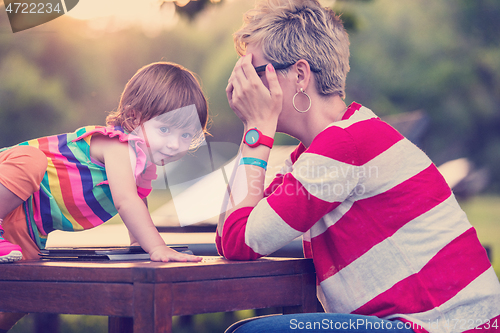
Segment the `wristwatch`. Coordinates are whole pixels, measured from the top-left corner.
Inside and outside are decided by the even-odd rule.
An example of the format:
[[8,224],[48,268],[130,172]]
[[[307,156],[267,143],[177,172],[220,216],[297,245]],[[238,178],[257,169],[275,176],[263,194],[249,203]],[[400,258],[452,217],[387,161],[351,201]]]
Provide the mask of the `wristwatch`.
[[250,147],[256,147],[262,144],[270,148],[272,148],[274,141],[274,139],[268,136],[266,136],[260,131],[256,128],[251,128],[245,133],[244,138],[244,143],[248,145]]

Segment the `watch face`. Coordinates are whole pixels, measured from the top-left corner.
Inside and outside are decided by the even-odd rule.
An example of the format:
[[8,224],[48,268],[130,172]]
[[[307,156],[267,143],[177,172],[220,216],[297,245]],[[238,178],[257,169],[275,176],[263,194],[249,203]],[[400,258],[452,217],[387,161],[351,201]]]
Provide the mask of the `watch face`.
[[257,143],[259,138],[259,134],[257,131],[257,130],[252,129],[248,131],[245,136],[245,141],[248,145],[252,145]]

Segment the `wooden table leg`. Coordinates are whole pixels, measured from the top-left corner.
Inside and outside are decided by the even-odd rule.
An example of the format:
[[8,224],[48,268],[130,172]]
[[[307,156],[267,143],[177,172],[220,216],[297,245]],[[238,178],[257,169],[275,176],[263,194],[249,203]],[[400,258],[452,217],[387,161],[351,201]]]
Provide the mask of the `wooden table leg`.
[[133,309],[134,313],[133,322],[133,333],[139,333],[143,332],[160,333],[155,329],[154,314],[154,291],[155,285],[147,283],[134,283],[134,292]]
[[32,315],[34,315],[35,327],[35,333],[56,333],[60,332],[60,318],[58,314],[42,313],[36,313]]
[[167,333],[171,332],[172,326],[172,293],[170,284],[152,284],[136,283],[134,286],[134,317],[109,317],[108,322],[108,333],[141,333],[145,332],[158,333]]
[[133,333],[133,318],[131,317],[109,317],[108,320],[108,333]]
[[310,313],[317,312],[317,307],[316,284],[316,274],[302,274],[302,305],[298,306],[283,307],[283,314],[300,313]]
[[156,284],[154,293],[154,312],[155,332],[159,333],[170,332],[172,331],[173,298],[172,291],[172,284]]

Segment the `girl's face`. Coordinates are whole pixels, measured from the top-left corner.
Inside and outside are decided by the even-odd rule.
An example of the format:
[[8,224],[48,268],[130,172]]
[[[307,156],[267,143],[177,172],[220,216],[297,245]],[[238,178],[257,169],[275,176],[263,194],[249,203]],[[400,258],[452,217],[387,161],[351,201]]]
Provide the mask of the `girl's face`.
[[172,126],[165,122],[159,121],[154,118],[147,121],[138,129],[137,135],[144,139],[147,147],[145,148],[148,159],[150,161],[157,165],[162,165],[179,160],[187,153],[192,142],[195,132],[195,128],[185,127],[181,128]]

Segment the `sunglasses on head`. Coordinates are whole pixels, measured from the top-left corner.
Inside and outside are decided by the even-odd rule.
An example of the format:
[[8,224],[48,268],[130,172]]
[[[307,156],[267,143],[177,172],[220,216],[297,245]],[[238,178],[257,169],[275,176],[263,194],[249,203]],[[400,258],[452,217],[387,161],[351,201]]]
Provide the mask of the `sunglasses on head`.
[[[272,62],[271,64],[274,68],[276,70],[280,70],[285,69],[295,64],[296,63],[276,63]],[[267,64],[266,65],[262,65],[254,68],[257,73],[265,71]],[[311,71],[316,72],[316,73],[322,71],[320,70],[315,68],[311,66],[311,68],[310,66]]]

